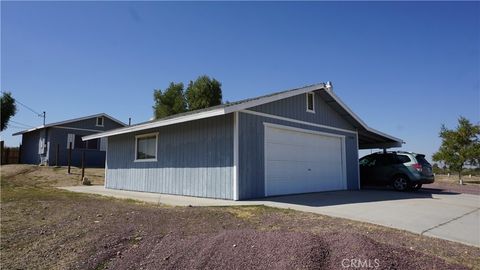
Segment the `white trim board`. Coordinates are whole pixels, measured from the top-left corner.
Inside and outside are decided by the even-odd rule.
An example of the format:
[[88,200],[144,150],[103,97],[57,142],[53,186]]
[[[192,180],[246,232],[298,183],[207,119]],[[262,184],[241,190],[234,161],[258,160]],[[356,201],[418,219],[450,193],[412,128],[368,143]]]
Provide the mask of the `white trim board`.
[[95,132],[100,133],[104,131],[99,130],[90,129],[78,128],[71,127],[57,126],[51,126],[53,127],[49,127],[52,128],[64,129],[77,130],[84,131]]
[[[158,137],[159,133],[157,132],[152,133],[142,134],[135,136],[135,141],[134,162],[156,162],[158,159]],[[151,137],[154,136],[155,136],[155,158],[149,159],[137,159],[137,155],[138,139],[140,138]]]
[[[309,92],[305,94],[306,96],[306,112],[315,114],[315,94],[313,92]],[[311,94],[312,96],[312,110],[310,110],[308,105],[309,105],[308,99]]]
[[[355,114],[334,94],[330,87],[328,87],[323,83],[313,85],[274,94],[229,105],[227,104],[220,108],[214,108],[191,113],[191,114],[175,117],[163,120],[159,120],[142,124],[117,129],[97,134],[89,135],[82,138],[83,140],[87,140],[139,131],[154,128],[180,123],[190,121],[227,114],[235,112],[244,112],[249,108],[298,95],[316,91],[324,90],[336,102],[359,124],[367,131],[392,140],[401,145],[403,141],[399,139],[381,132],[369,127]],[[316,125],[320,127],[347,132],[356,133],[358,132],[348,131],[344,129],[337,128],[300,121],[300,122],[311,125]]]
[[276,119],[284,121],[292,122],[300,124],[306,125],[323,128],[333,130],[350,133],[353,134],[357,134],[357,131],[355,131],[339,128],[324,125],[308,122],[280,116],[264,113],[248,110],[243,110],[242,113],[245,113],[264,117]]
[[298,95],[323,89],[326,87],[324,83],[319,83],[321,84],[317,84],[305,87],[300,88],[293,90],[260,98],[249,101],[243,102],[239,104],[226,107],[224,112],[228,113],[236,111],[240,111],[249,108],[261,105],[283,99]]
[[12,136],[20,135],[26,133],[40,129],[57,126],[65,124],[84,120],[92,118],[95,118],[95,122],[96,121],[96,117],[101,117],[108,118],[113,121],[118,123],[125,127],[126,126],[128,126],[126,124],[112,117],[105,113],[100,113],[98,114],[92,115],[63,121],[51,123],[26,130],[25,130],[12,134]]
[[174,124],[179,123],[211,117],[225,114],[224,108],[219,108],[221,109],[216,109],[208,111],[196,113],[197,114],[191,114],[168,119],[164,120],[160,120],[143,124],[140,124],[135,126],[131,126],[119,129],[108,131],[98,134],[89,135],[82,138],[84,141],[87,140],[116,135],[128,133],[159,127],[166,126]]
[[344,109],[358,122],[368,131],[372,132],[373,133],[377,133],[377,134],[398,142],[403,142],[401,139],[394,137],[374,129],[370,127],[357,116],[348,106],[341,101],[339,97],[330,90],[326,90],[327,93]]
[[233,199],[235,200],[239,200],[239,180],[238,182],[239,174],[239,121],[239,114],[238,112],[234,112],[233,135],[234,140],[233,141],[233,162],[234,160],[233,169]]
[[337,134],[319,131],[306,129],[302,128],[293,127],[284,125],[276,124],[264,122],[263,125],[266,127],[270,127],[274,128],[281,129],[289,130],[299,132],[312,134],[326,136],[341,138],[345,138],[347,136],[343,135]]

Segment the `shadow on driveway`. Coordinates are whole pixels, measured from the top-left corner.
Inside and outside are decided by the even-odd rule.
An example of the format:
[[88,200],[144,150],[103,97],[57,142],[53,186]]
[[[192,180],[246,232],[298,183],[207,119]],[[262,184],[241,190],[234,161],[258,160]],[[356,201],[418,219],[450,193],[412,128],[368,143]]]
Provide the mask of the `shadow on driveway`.
[[342,191],[322,192],[303,194],[269,197],[255,201],[268,201],[273,202],[295,204],[314,207],[340,205],[347,204],[353,204],[373,202],[389,201],[415,199],[435,199],[432,195],[456,195],[461,194],[456,192],[443,191],[440,189],[423,189],[416,192],[400,192],[394,191],[384,188],[363,188],[365,189],[354,191]]

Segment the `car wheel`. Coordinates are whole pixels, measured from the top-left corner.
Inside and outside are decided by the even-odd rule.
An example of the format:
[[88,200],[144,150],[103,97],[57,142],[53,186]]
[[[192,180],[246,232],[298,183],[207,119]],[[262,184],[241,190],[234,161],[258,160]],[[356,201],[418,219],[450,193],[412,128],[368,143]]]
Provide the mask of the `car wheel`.
[[395,176],[393,180],[393,186],[395,190],[400,191],[406,191],[409,187],[409,181],[406,177],[402,175],[397,175],[399,176]]
[[421,189],[422,185],[423,184],[414,184],[411,186],[412,190],[416,191],[420,189]]

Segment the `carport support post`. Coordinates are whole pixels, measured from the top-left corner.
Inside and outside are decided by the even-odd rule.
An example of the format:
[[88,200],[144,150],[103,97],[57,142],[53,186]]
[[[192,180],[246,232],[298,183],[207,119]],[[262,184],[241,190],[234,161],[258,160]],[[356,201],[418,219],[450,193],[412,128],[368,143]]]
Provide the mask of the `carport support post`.
[[68,153],[67,163],[68,165],[68,174],[72,173],[71,172],[70,170],[71,166],[71,158],[72,146],[72,142],[69,142]]
[[85,152],[83,149],[82,153],[81,166],[81,180],[82,182],[84,178],[85,162]]

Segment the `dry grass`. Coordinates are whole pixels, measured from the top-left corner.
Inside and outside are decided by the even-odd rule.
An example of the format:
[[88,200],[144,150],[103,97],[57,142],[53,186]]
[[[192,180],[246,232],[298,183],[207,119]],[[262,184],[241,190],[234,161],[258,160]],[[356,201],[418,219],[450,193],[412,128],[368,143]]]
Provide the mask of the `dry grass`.
[[[435,181],[437,182],[454,185],[459,183],[459,179],[458,175],[449,175],[451,176],[446,175],[436,174],[435,177]],[[465,184],[471,184],[476,185],[480,184],[480,176],[470,176],[466,175],[468,176],[462,176],[463,182]]]
[[[387,247],[414,250],[417,257],[428,256],[480,270],[480,249],[460,244],[375,225],[291,210],[252,206],[238,207],[169,207],[126,200],[112,199],[99,196],[75,193],[59,190],[53,187],[81,184],[79,170],[75,168],[74,174],[68,175],[65,168],[57,168],[22,165],[1,166],[1,239],[0,248],[2,269],[79,269],[108,267],[112,263],[120,263],[123,256],[116,256],[117,252],[124,254],[137,251],[136,257],[140,260],[148,254],[137,250],[151,250],[148,245],[149,239],[158,239],[173,232],[185,235],[197,235],[203,233],[214,233],[225,230],[248,229],[260,231],[279,231],[310,232],[325,237],[342,234],[361,235]],[[103,184],[103,169],[86,169],[86,175],[96,184]]]

